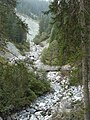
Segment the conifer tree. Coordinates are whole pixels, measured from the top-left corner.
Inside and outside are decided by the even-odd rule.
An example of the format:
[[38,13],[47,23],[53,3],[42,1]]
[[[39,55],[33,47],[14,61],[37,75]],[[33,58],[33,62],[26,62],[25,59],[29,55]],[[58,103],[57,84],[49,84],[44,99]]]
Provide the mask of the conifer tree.
[[62,56],[62,61],[69,60],[69,63],[72,59],[73,57],[74,61],[74,63],[78,61],[80,62],[78,63],[82,63],[82,77],[84,96],[84,112],[85,110],[84,119],[86,120],[90,120],[90,107],[89,86],[90,76],[89,78],[90,69],[88,69],[90,65],[89,54],[88,56],[90,49],[90,26],[90,10],[89,12],[90,5],[90,1],[88,0],[83,1],[83,0],[78,1],[76,0],[55,0],[50,4],[49,9],[50,7],[50,12],[52,13],[53,23],[55,27],[53,30],[56,31],[56,29],[58,34],[53,38],[56,38],[60,46],[61,46],[60,49]]

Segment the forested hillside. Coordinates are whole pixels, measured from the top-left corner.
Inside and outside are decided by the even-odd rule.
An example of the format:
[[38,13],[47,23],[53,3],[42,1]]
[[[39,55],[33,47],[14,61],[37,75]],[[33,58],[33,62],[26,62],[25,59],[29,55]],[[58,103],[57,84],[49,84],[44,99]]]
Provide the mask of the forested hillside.
[[48,8],[49,3],[45,1],[41,0],[18,0],[17,9],[18,12],[28,15],[33,17],[33,14],[37,16],[41,16],[43,11],[47,10]]
[[[38,97],[43,94],[44,94],[50,90],[50,85],[47,81],[45,77],[39,78],[38,73],[37,75],[32,71],[28,70],[28,69],[25,62],[23,61],[17,60],[19,61],[14,60],[14,63],[14,64],[8,62],[11,62],[5,59],[4,53],[7,52],[13,55],[13,60],[15,57],[19,58],[17,57],[19,56],[15,56],[12,51],[12,53],[9,51],[6,45],[8,44],[6,43],[12,43],[11,46],[13,43],[12,49],[14,49],[13,46],[16,45],[22,52],[24,47],[25,49],[25,45],[26,45],[29,46],[29,42],[28,45],[26,43],[27,35],[27,25],[23,22],[21,20],[16,14],[15,7],[16,9],[16,4],[17,4],[15,0],[0,0],[0,115],[3,119],[7,119],[7,116],[12,113],[21,109],[26,106],[29,106],[31,103],[33,101]],[[7,58],[10,59],[12,58]],[[23,46],[22,48],[22,44]],[[12,60],[11,61],[12,63]]]
[[[49,9],[50,7],[50,13],[52,13],[53,27],[53,29],[51,35],[51,41],[57,40],[59,47],[59,53],[60,57],[59,58],[60,64],[64,64],[68,63],[72,64],[78,68],[80,70],[78,71],[78,69],[76,73],[78,77],[78,78],[74,76],[74,85],[75,83],[75,79],[78,79],[78,81],[80,80],[80,76],[81,74],[81,79],[84,89],[83,88],[84,94],[84,120],[89,120],[90,118],[90,90],[89,86],[90,82],[90,57],[89,59],[90,53],[90,15],[90,1],[88,0],[83,0],[77,1],[73,0],[68,1],[68,2],[64,0],[55,0],[50,4]],[[81,73],[79,72],[80,71],[81,71]]]
[[24,42],[26,38],[26,36],[27,26],[16,16],[15,11],[15,9],[14,11],[16,5],[16,1],[12,0],[14,1],[5,1],[1,0],[0,3],[0,36],[4,36],[4,38],[5,38],[10,41],[10,40],[14,42],[19,42],[17,43]]
[[90,120],[90,0],[29,0],[0,0],[0,120]]
[[[90,57],[89,59],[90,53],[90,26],[90,10],[89,8],[90,4],[89,0],[82,1],[84,0],[76,1],[54,0],[49,6],[49,11],[46,12],[46,14],[51,13],[51,16],[52,20],[50,21],[52,25],[50,34],[49,39],[49,47],[44,49],[42,53],[41,61],[45,64],[50,65],[62,65],[69,64],[72,66],[76,67],[76,69],[72,71],[70,78],[70,84],[73,85],[83,85],[84,87],[84,105],[85,109],[84,120],[89,120],[90,118],[90,95],[90,90],[89,86],[90,82]],[[78,118],[81,119],[83,118]]]

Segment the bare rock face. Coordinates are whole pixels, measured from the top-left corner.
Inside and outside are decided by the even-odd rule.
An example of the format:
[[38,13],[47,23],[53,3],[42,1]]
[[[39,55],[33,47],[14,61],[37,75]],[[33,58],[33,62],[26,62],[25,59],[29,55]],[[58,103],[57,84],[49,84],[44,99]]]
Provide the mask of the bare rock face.
[[21,55],[19,50],[17,49],[13,43],[9,42],[7,42],[7,49],[12,53],[17,56],[20,56]]

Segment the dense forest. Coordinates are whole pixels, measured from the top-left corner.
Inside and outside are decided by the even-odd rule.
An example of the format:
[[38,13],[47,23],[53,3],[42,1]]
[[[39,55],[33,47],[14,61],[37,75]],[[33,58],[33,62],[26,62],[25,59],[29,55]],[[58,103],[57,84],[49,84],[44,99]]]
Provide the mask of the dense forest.
[[[0,0],[0,116],[4,120],[8,120],[7,117],[18,111],[24,110],[32,105],[32,107],[28,109],[30,113],[28,113],[29,118],[22,113],[17,113],[21,116],[14,119],[10,118],[10,120],[22,120],[20,119],[40,120],[90,120],[90,0],[55,0],[51,1],[39,0]],[[7,43],[10,42],[16,46],[16,48],[20,50],[22,55],[26,59],[22,60],[14,58],[19,56],[13,55],[14,62],[8,60],[2,53],[9,52],[7,48]],[[78,100],[75,100],[72,92],[74,88],[78,89],[78,87],[81,89],[83,97],[79,96],[82,99]],[[29,31],[37,30],[38,27],[32,25],[39,25],[39,29],[35,37],[31,42],[27,42],[27,35],[34,36]],[[20,15],[25,17],[32,22],[26,24],[25,20],[23,22],[16,13],[20,13]],[[65,109],[63,105],[63,110],[61,111],[59,107],[61,104],[61,100],[63,104],[66,100]],[[71,99],[71,103],[70,106],[65,97],[64,96]],[[63,68],[65,65],[70,67],[67,69]],[[30,25],[31,29],[27,27]],[[69,90],[69,96],[67,94]],[[59,96],[58,93],[58,88],[59,90]],[[38,100],[35,102],[36,98]]]
[[[90,53],[90,26],[90,12],[89,5],[90,7],[90,2],[86,0],[86,1],[81,0],[79,1],[70,1],[66,2],[65,0],[54,0],[49,6],[49,10],[44,13],[48,14],[51,13],[51,17],[52,19],[50,21],[51,25],[51,29],[49,37],[49,47],[44,49],[42,55],[41,59],[44,64],[51,65],[64,65],[69,63],[72,66],[76,66],[74,67],[78,68],[71,73],[71,77],[70,79],[71,85],[84,85],[84,101],[85,113],[86,111],[84,118],[85,120],[89,120],[90,118],[90,95],[89,91],[90,77],[90,57],[89,59]],[[36,39],[35,43],[39,43],[40,39],[40,37],[38,40]],[[43,40],[41,36],[41,41]],[[44,26],[44,21],[43,24]]]
[[[16,64],[15,65],[11,65],[4,57],[0,56],[0,116],[6,119],[7,115],[11,114],[13,110],[14,111],[19,110],[25,106],[30,105],[32,101],[36,99],[39,96],[45,93],[50,90],[50,87],[49,82],[47,82],[45,77],[42,78],[42,81],[39,77],[39,76],[34,74],[34,72],[30,71],[29,71],[24,62],[16,62]],[[21,47],[26,41],[27,29],[27,25],[21,21],[15,12],[16,2],[15,0],[8,0],[10,1],[4,0],[0,0],[0,51],[1,53],[7,51],[8,51],[6,47],[5,46],[7,42],[11,42],[13,43],[20,48],[23,48]]]
[[[90,95],[89,91],[90,73],[90,57],[89,59],[90,53],[90,16],[90,2],[89,0],[85,0],[75,1],[77,0],[68,1],[68,2],[64,0],[55,0],[49,5],[50,11],[48,11],[52,13],[53,23],[53,28],[51,37],[51,41],[56,40],[57,40],[59,46],[60,54],[60,58],[59,56],[60,61],[62,64],[66,64],[67,62],[73,64],[77,64],[75,65],[79,67],[79,69],[82,69],[81,75],[82,77],[82,81],[84,89],[84,110],[85,108],[84,120],[89,120],[90,118]],[[79,79],[80,81],[80,78]]]
[[25,41],[26,37],[26,34],[27,26],[24,24],[23,23],[16,15],[15,13],[15,9],[14,11],[16,4],[16,3],[14,0],[13,2],[11,1],[7,2],[9,1],[5,1],[1,0],[0,3],[0,29],[1,33],[0,31],[1,36],[5,36],[7,40],[8,39],[12,41],[17,42],[19,42],[17,43]]

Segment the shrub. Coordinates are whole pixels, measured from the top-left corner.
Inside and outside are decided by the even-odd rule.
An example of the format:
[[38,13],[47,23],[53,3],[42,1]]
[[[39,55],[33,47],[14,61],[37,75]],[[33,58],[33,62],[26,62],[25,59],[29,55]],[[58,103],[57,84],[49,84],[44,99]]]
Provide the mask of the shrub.
[[38,45],[39,44],[43,41],[45,41],[48,37],[47,33],[43,32],[41,34],[37,35],[36,36],[33,41],[34,41],[34,43]]
[[58,44],[56,40],[55,40],[51,43],[50,43],[49,47],[44,49],[42,53],[41,60],[44,64],[53,65],[59,65],[60,63],[59,62],[59,58],[58,60],[59,56],[59,53]]
[[[42,95],[48,91],[49,91],[50,87],[50,85],[45,81],[37,79],[37,76],[32,72],[28,71],[28,70],[23,63],[19,63],[14,65],[5,64],[1,64],[0,62],[0,112],[3,113],[8,113],[8,111],[15,109],[17,109],[24,106],[29,105],[30,105],[32,101],[36,99],[38,96]],[[12,106],[14,107],[11,107]]]
[[83,105],[80,105],[78,102],[77,104],[73,106],[75,107],[70,110],[66,111],[58,112],[59,110],[54,114],[53,113],[52,120],[84,120],[84,112]]
[[19,50],[22,55],[25,55],[25,52],[29,52],[30,48],[30,46],[29,42],[23,42],[21,43],[14,43],[15,45]]

